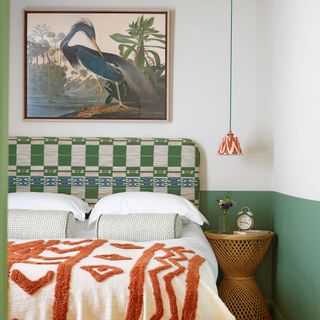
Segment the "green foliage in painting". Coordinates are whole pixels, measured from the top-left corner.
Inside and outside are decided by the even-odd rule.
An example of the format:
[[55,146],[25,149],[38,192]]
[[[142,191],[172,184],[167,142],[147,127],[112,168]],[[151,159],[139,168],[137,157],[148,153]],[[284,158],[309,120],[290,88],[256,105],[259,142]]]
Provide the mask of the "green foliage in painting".
[[116,33],[110,36],[115,41],[119,43],[119,52],[122,57],[133,63],[143,70],[150,78],[154,83],[157,88],[164,88],[165,72],[165,65],[161,61],[160,54],[155,50],[164,50],[166,42],[165,39],[165,35],[156,30],[154,26],[154,17],[145,19],[143,15],[135,21],[129,24],[129,28],[127,30],[127,34]]

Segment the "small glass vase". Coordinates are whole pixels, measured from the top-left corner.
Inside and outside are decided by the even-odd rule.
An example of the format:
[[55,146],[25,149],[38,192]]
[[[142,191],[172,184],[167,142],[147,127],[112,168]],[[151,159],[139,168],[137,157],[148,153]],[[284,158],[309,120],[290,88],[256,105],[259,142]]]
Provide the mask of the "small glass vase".
[[227,209],[223,209],[220,213],[218,217],[218,233],[229,233],[231,232],[230,228],[229,213]]

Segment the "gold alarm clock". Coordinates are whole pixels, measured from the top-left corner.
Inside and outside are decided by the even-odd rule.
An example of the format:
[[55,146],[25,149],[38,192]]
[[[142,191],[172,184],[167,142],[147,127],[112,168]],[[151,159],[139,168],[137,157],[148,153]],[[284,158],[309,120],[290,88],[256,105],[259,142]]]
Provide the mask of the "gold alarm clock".
[[238,229],[241,231],[246,231],[252,229],[254,225],[254,215],[250,208],[246,207],[242,207],[240,212],[238,212],[237,225]]

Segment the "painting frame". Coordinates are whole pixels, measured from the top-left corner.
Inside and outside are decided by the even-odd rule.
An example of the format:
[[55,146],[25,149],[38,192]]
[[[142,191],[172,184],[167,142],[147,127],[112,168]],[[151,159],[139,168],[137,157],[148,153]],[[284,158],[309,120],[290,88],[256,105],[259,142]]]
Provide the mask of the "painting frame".
[[[70,120],[121,121],[133,122],[138,121],[169,122],[169,103],[170,99],[169,86],[169,10],[162,9],[100,10],[47,10],[33,9],[24,11],[24,121],[66,121]],[[52,21],[54,25],[64,26],[65,20],[70,17],[86,21],[94,27],[92,20],[97,23],[94,30],[98,40],[98,34],[102,34],[101,21],[107,17],[118,22],[120,31],[106,34],[114,41],[113,52],[108,52],[98,47],[94,55],[99,51],[101,57],[111,64],[111,70],[115,67],[120,75],[120,81],[107,79],[105,75],[100,68],[97,75],[89,69],[84,71],[89,64],[80,62],[80,71],[74,68],[66,55],[63,56],[63,67],[66,71],[62,71],[61,57],[64,53],[65,48],[61,46],[69,32],[50,29],[42,39],[37,33],[37,39],[30,31],[40,20]],[[158,43],[147,44],[154,50],[145,50],[143,58],[138,60],[135,49],[128,54],[123,49],[128,48],[126,41],[131,41],[131,35],[136,33],[128,33],[138,24],[147,25],[151,31],[150,40]],[[42,42],[51,48],[43,55],[29,49],[38,46],[41,50]],[[60,76],[64,72],[64,78],[53,82],[53,70]],[[54,51],[59,57],[52,62],[49,57]],[[76,88],[69,89],[72,81],[80,86]],[[69,30],[73,28],[76,23],[70,19]],[[71,45],[67,48],[80,47],[84,48],[84,45]],[[47,39],[55,33],[52,43]],[[97,93],[101,88],[102,98]],[[83,86],[88,90],[88,94],[84,91]],[[123,34],[125,26],[127,34]],[[95,56],[87,61],[95,60]],[[130,64],[122,60],[126,58]],[[96,95],[99,102],[94,101]],[[119,46],[116,53],[115,45]],[[97,84],[93,85],[94,77]],[[84,34],[83,29],[78,32]],[[68,86],[68,93],[64,92]],[[62,90],[61,83],[65,86]],[[50,23],[46,26],[51,28]],[[91,50],[95,49],[94,45]]]

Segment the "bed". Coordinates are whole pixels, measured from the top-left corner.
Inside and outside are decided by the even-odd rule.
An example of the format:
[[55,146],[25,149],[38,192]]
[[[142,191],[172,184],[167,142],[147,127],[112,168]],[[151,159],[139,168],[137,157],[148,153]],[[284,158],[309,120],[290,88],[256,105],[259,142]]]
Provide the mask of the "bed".
[[[218,271],[216,259],[199,225],[191,221],[183,225],[182,238],[157,241],[136,242],[113,239],[95,239],[95,225],[77,221],[74,237],[59,239],[9,239],[9,320],[62,320],[154,319],[235,319],[217,295],[216,282]],[[9,192],[41,192],[71,194],[85,200],[92,206],[101,198],[109,194],[144,191],[179,195],[198,206],[200,185],[199,176],[200,154],[194,142],[188,139],[93,138],[63,138],[11,137],[9,141]]]

